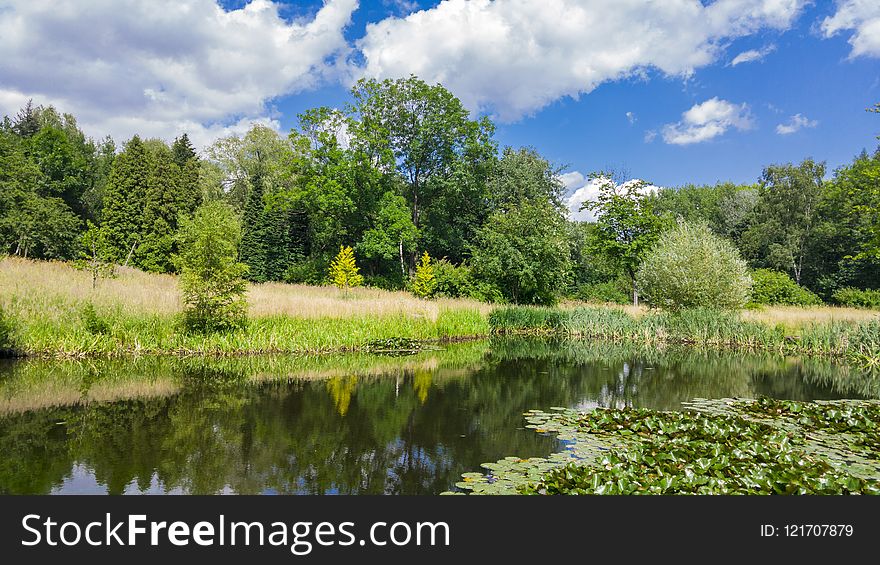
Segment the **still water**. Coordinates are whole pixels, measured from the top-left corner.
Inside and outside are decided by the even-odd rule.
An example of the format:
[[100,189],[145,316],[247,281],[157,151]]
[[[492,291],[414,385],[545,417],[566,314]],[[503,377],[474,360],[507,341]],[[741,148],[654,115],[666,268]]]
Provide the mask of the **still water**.
[[480,471],[480,463],[511,456],[545,456],[561,448],[557,441],[524,428],[523,411],[554,407],[631,406],[673,410],[690,398],[753,397],[764,395],[789,399],[876,398],[880,393],[878,379],[847,366],[771,355],[739,355],[675,350],[657,351],[575,342],[506,339],[460,344],[407,357],[384,357],[366,354],[313,357],[257,357],[214,360],[160,357],[98,361],[7,361],[0,365],[0,493],[99,493],[434,494],[453,489],[462,472]]

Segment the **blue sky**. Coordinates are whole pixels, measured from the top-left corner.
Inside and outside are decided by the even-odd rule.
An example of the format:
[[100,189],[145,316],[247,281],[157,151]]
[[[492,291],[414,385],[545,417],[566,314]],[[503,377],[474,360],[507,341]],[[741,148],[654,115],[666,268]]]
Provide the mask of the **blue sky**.
[[75,113],[88,133],[124,139],[134,133],[168,138],[186,130],[203,146],[218,136],[239,133],[259,121],[285,132],[296,124],[296,114],[317,105],[342,106],[348,99],[348,85],[359,76],[392,77],[415,73],[429,81],[441,81],[475,113],[493,116],[500,145],[531,145],[556,164],[565,165],[572,191],[590,171],[611,168],[662,186],[722,181],[755,182],[765,165],[811,158],[827,161],[829,170],[849,162],[859,151],[876,149],[880,117],[864,110],[880,100],[880,3],[873,1],[740,0],[645,2],[638,0],[451,0],[446,2],[355,0],[281,2],[225,0],[218,9],[213,0],[193,0],[185,7],[164,1],[128,0],[125,10],[109,0],[93,0],[66,11],[49,2],[10,0],[0,3],[0,47],[11,56],[0,62],[0,113],[12,113],[27,97]]

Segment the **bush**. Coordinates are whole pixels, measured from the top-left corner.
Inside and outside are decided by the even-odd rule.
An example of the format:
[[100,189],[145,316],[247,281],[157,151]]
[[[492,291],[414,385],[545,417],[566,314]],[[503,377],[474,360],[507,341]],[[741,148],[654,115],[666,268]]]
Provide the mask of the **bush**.
[[636,278],[639,289],[653,305],[667,309],[700,308],[736,309],[743,307],[748,300],[752,283],[745,263],[734,246],[728,241],[717,236],[707,226],[682,223],[663,234],[640,266]]
[[184,219],[177,236],[180,252],[176,260],[180,273],[180,284],[186,306],[183,317],[184,326],[190,331],[207,332],[231,330],[245,326],[247,305],[244,297],[247,287],[243,277],[247,272],[247,266],[237,261],[241,232],[240,224],[234,209],[221,202],[211,202],[199,208],[192,219]]
[[607,282],[594,283],[581,285],[577,291],[576,298],[585,302],[627,304],[631,303],[631,298],[628,292],[620,287],[619,281],[605,281]]
[[355,256],[353,250],[350,246],[340,246],[340,251],[330,264],[328,273],[328,277],[332,284],[341,289],[362,286],[364,281],[363,276],[359,274],[359,267],[357,266]]
[[434,296],[441,296],[454,298],[471,296],[474,286],[469,267],[464,264],[457,266],[450,262],[445,257],[433,263],[435,281]]
[[840,289],[833,293],[832,298],[839,305],[852,307],[874,309],[880,309],[880,290],[864,290],[848,287]]
[[284,277],[285,282],[292,284],[321,285],[326,282],[325,274],[328,268],[328,264],[322,258],[311,258],[305,260],[296,262],[289,265],[285,272]]
[[752,294],[752,302],[759,304],[776,305],[813,306],[822,304],[821,298],[809,290],[800,286],[785,273],[768,269],[758,269],[752,272],[753,283]]
[[87,301],[82,307],[80,311],[80,317],[84,327],[89,333],[96,335],[109,334],[111,326],[109,322],[104,318],[98,315],[92,303]]

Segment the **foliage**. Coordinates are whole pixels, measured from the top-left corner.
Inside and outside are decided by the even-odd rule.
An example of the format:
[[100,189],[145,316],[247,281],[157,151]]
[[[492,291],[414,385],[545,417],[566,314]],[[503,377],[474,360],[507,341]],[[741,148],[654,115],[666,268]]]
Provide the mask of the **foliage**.
[[570,272],[570,260],[565,219],[559,210],[546,201],[538,200],[533,202],[524,202],[503,212],[495,212],[478,232],[476,241],[471,250],[471,266],[474,279],[496,285],[506,300],[521,304],[553,304],[556,300],[555,292],[563,286]]
[[241,328],[245,324],[247,305],[245,300],[246,284],[243,278],[248,267],[236,259],[241,236],[240,226],[233,209],[224,203],[212,202],[201,206],[192,219],[184,219],[177,237],[180,253],[177,262],[180,275],[180,285],[186,307],[183,318],[185,327],[192,331],[207,333]]
[[866,289],[864,290],[847,287],[836,290],[832,297],[835,303],[845,306],[873,309],[880,309],[880,290],[872,290]]
[[420,263],[417,266],[411,285],[411,290],[413,294],[421,298],[433,297],[437,282],[435,274],[434,264],[426,250],[421,257]]
[[700,308],[738,309],[745,305],[749,298],[752,283],[745,263],[734,246],[729,242],[713,234],[706,226],[681,223],[676,227],[664,233],[656,244],[647,254],[636,275],[638,288],[646,295],[652,305],[668,309]]
[[351,247],[347,246],[341,246],[338,254],[330,264],[328,274],[330,282],[341,289],[346,289],[363,285],[363,276],[359,274],[359,269],[356,264],[354,253]]
[[292,263],[288,266],[283,277],[285,282],[296,284],[319,285],[323,284],[326,280],[326,274],[328,270],[328,263],[319,257],[315,257]]
[[806,158],[800,165],[772,165],[764,169],[760,183],[758,201],[755,207],[755,219],[743,235],[742,240],[745,253],[755,265],[790,272],[797,283],[801,283],[802,274],[812,258],[809,254],[811,242],[819,222],[819,206],[825,172],[825,165]]
[[[577,434],[607,437],[618,445],[591,465],[570,464],[550,471],[536,484],[523,488],[524,492],[537,494],[880,494],[880,483],[854,476],[809,452],[803,440],[784,429],[748,420],[740,416],[658,412],[641,409],[598,409],[576,417]],[[823,416],[834,413],[834,409],[825,409]]]
[[807,289],[802,287],[795,282],[785,273],[768,269],[756,269],[751,274],[753,282],[752,297],[752,302],[757,304],[778,305],[811,306],[823,304],[821,299],[816,295]]
[[82,238],[82,246],[81,257],[76,266],[89,271],[92,276],[92,287],[95,288],[99,279],[112,277],[115,273],[115,265],[105,259],[109,254],[103,231],[89,221],[87,223],[88,227]]
[[583,284],[578,287],[576,294],[577,299],[588,302],[603,303],[628,304],[630,298],[618,279],[610,281]]
[[13,319],[6,313],[0,304],[0,350],[9,350],[14,348],[15,344],[14,338],[15,332],[15,325]]
[[80,311],[80,319],[85,329],[92,334],[109,334],[111,329],[109,321],[98,314],[94,306],[91,302],[85,302]]
[[599,185],[599,195],[595,201],[585,202],[581,208],[594,212],[598,217],[591,244],[593,253],[604,258],[616,270],[626,275],[632,283],[634,304],[638,305],[638,296],[636,284],[636,273],[645,255],[653,246],[669,223],[669,219],[656,213],[653,200],[646,195],[647,185],[644,181],[629,181],[619,185],[602,172],[591,176]]
[[379,202],[375,223],[364,232],[362,239],[357,246],[358,251],[368,259],[379,263],[392,264],[398,261],[401,275],[405,275],[407,271],[404,259],[415,249],[419,233],[412,221],[406,201],[403,197],[387,191]]

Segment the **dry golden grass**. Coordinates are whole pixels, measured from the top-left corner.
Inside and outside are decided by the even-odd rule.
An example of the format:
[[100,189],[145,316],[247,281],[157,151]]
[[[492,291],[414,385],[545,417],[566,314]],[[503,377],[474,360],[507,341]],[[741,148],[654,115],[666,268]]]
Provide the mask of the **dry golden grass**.
[[742,315],[743,319],[775,325],[780,324],[790,328],[796,328],[815,323],[826,323],[835,321],[848,322],[860,322],[880,319],[880,311],[830,306],[812,307],[807,308],[786,306],[771,306],[756,310],[745,310]]
[[[48,310],[59,300],[66,303],[90,301],[98,308],[120,307],[128,314],[173,314],[179,312],[182,307],[176,276],[152,274],[129,268],[119,268],[115,278],[98,280],[97,288],[93,288],[91,275],[61,262],[32,261],[14,257],[0,259],[0,296],[27,296],[30,300],[39,299]],[[405,292],[392,292],[379,289],[359,288],[343,291],[334,287],[324,286],[320,287],[277,283],[249,285],[248,294],[249,313],[253,317],[284,315],[300,318],[345,318],[359,316],[385,317],[403,313],[434,321],[441,309],[470,308],[487,314],[491,307],[478,301],[455,299],[421,300]]]

